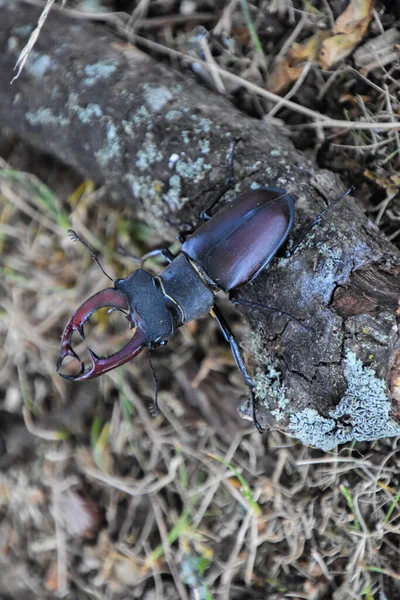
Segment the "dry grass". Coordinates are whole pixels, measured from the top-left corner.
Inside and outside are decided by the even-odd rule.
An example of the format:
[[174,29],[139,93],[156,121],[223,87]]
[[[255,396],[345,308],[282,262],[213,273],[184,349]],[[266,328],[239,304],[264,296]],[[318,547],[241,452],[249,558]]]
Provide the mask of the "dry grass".
[[[306,448],[275,431],[261,437],[250,424],[247,428],[236,415],[236,406],[246,393],[229,353],[210,318],[181,330],[168,347],[159,351],[153,360],[159,378],[161,415],[152,420],[148,408],[153,396],[153,384],[146,355],[92,383],[68,384],[54,372],[63,324],[81,301],[108,283],[83,248],[70,242],[65,231],[72,226],[97,250],[107,271],[120,277],[132,271],[132,261],[116,251],[122,245],[137,255],[158,243],[150,229],[102,203],[100,193],[87,181],[75,193],[72,179],[51,191],[36,178],[4,163],[0,164],[0,470],[0,596],[40,598],[68,595],[72,598],[217,598],[226,600],[250,598],[327,600],[400,598],[399,543],[400,470],[396,439],[342,447],[332,455]],[[356,156],[354,171],[360,187],[371,181],[368,198],[381,189],[381,204],[366,203],[378,222],[394,237],[399,234],[395,174],[399,156],[399,138],[391,123],[399,118],[397,65],[386,65],[369,79],[345,63],[333,73],[317,73],[313,65],[286,99],[274,98],[263,88],[270,47],[261,40],[265,56],[261,58],[256,39],[264,15],[249,4],[249,15],[254,28],[241,55],[233,53],[230,74],[226,52],[215,56],[215,41],[206,38],[203,46],[218,88],[233,84],[249,92],[241,104],[285,120],[300,144],[302,128],[314,126],[316,148],[328,147],[325,160],[335,157],[341,164]],[[315,23],[315,12],[299,9],[295,3],[266,2],[272,14],[284,22],[291,43]],[[172,28],[154,32],[146,12],[152,3],[139,2],[131,23],[138,32],[141,20],[147,20],[147,45],[158,51],[173,34],[183,54],[190,30]],[[126,325],[99,314],[90,331],[99,353],[119,344],[129,335]],[[319,102],[352,89],[348,112],[330,111],[333,101],[322,116],[319,106],[302,105],[302,94],[315,84],[319,80]],[[238,40],[238,28],[250,21],[238,16],[239,2],[230,1],[221,15],[216,29]],[[245,340],[245,328],[232,311],[231,315],[238,338]],[[322,18],[333,18],[327,2],[321,2]],[[362,96],[359,82],[371,91],[367,105]],[[375,15],[378,31],[381,12]]]
[[[152,420],[147,405],[152,399],[152,384],[146,357],[139,357],[129,365],[92,384],[67,384],[54,371],[62,326],[79,301],[108,283],[83,249],[68,242],[65,229],[72,224],[82,232],[91,229],[91,242],[99,246],[108,237],[106,267],[112,272],[126,272],[128,259],[111,250],[128,226],[119,213],[97,207],[93,213],[93,193],[60,203],[36,178],[3,166],[0,178],[0,230],[2,249],[1,382],[4,414],[17,416],[23,407],[32,436],[22,435],[21,421],[11,422],[3,434],[8,452],[2,458],[0,531],[2,571],[12,569],[15,577],[0,584],[16,598],[20,590],[34,590],[37,595],[73,591],[74,597],[123,597],[128,589],[131,597],[143,597],[155,589],[157,598],[240,597],[248,588],[270,598],[342,598],[377,597],[378,591],[395,598],[400,588],[398,568],[399,467],[395,440],[342,448],[337,454],[327,455],[305,448],[275,432],[261,438],[251,426],[242,430],[231,414],[222,412],[237,398],[240,381],[223,345],[218,346],[212,322],[200,322],[197,332],[185,330],[155,362],[161,381],[160,403],[164,415]],[[97,342],[110,337],[114,343],[121,335],[100,319],[91,332]],[[214,338],[215,369],[207,374],[207,360],[201,375],[198,360],[205,352]],[[172,363],[175,378],[172,382],[166,371]],[[190,388],[197,375],[199,387]]]

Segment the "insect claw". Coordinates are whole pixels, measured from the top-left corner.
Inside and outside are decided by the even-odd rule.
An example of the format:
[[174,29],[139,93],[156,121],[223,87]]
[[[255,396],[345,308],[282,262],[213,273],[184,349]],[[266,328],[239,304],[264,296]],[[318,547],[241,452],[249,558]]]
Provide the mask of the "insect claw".
[[80,370],[78,374],[74,375],[70,375],[63,373],[59,373],[60,376],[66,380],[70,381],[74,381],[80,378],[83,374],[85,369],[84,364],[83,362],[80,362]]
[[73,241],[77,241],[78,237],[75,231],[71,229],[68,229],[67,234],[68,232],[68,235],[72,242]]
[[94,366],[99,360],[101,358],[93,351],[89,348],[88,347],[88,352],[92,360]]

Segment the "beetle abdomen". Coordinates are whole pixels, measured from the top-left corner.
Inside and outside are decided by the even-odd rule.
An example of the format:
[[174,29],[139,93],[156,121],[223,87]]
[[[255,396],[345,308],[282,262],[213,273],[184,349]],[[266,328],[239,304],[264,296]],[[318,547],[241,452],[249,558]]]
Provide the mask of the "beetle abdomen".
[[294,210],[294,198],[283,189],[268,187],[242,193],[231,203],[226,206],[195,231],[183,244],[182,251],[198,264],[216,285],[226,291],[236,288],[251,281],[271,260],[285,240],[293,224]]

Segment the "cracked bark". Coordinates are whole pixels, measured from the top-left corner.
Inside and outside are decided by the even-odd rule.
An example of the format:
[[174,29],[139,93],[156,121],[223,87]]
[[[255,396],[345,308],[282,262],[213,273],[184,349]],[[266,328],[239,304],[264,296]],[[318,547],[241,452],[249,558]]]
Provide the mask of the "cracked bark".
[[[198,222],[199,211],[210,203],[224,185],[227,169],[227,157],[232,141],[240,138],[235,157],[236,191],[225,194],[223,203],[252,184],[281,186],[297,196],[296,217],[292,240],[302,233],[306,218],[312,218],[344,188],[334,174],[319,169],[294,148],[282,131],[238,113],[227,99],[199,86],[186,71],[183,75],[145,55],[103,25],[74,20],[61,13],[51,14],[19,79],[9,86],[17,58],[37,22],[39,11],[22,3],[0,0],[0,121],[34,145],[76,168],[82,175],[108,187],[108,198],[157,226],[169,240],[176,234],[166,223]],[[300,319],[309,329],[287,318],[252,308],[240,308],[250,326],[249,346],[259,401],[258,418],[261,424],[278,426],[308,443],[327,449],[349,439],[372,439],[400,433],[397,421],[400,380],[400,351],[396,312],[398,306],[400,258],[398,251],[367,221],[352,198],[346,198],[328,214],[290,259],[276,258],[256,280],[238,291],[237,297],[277,308]]]

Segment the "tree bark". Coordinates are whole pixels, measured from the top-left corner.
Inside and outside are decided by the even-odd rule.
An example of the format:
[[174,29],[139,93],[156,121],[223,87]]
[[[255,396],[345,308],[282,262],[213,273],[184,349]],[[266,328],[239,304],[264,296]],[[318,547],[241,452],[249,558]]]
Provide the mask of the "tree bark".
[[[102,25],[73,19],[59,11],[51,13],[19,78],[10,86],[16,61],[38,20],[40,10],[15,1],[0,0],[0,122],[13,129],[18,135],[77,169],[82,175],[108,187],[110,200],[118,202],[164,231],[170,223],[198,222],[199,211],[210,203],[224,186],[232,141],[240,139],[235,155],[235,189],[224,194],[221,205],[252,185],[284,187],[297,197],[293,240],[305,230],[305,217],[312,218],[344,190],[337,176],[321,170],[297,151],[279,129],[239,113],[227,99],[200,86],[188,73],[180,74],[152,59]],[[308,444],[327,450],[345,441],[374,439],[400,434],[397,403],[400,396],[400,349],[397,319],[400,254],[364,216],[352,198],[346,196],[318,225],[289,259],[277,258],[250,284],[240,289],[237,297],[275,308],[295,316],[297,320],[252,308],[242,308],[250,326],[250,350],[259,403],[257,413],[260,424],[278,426]]]

